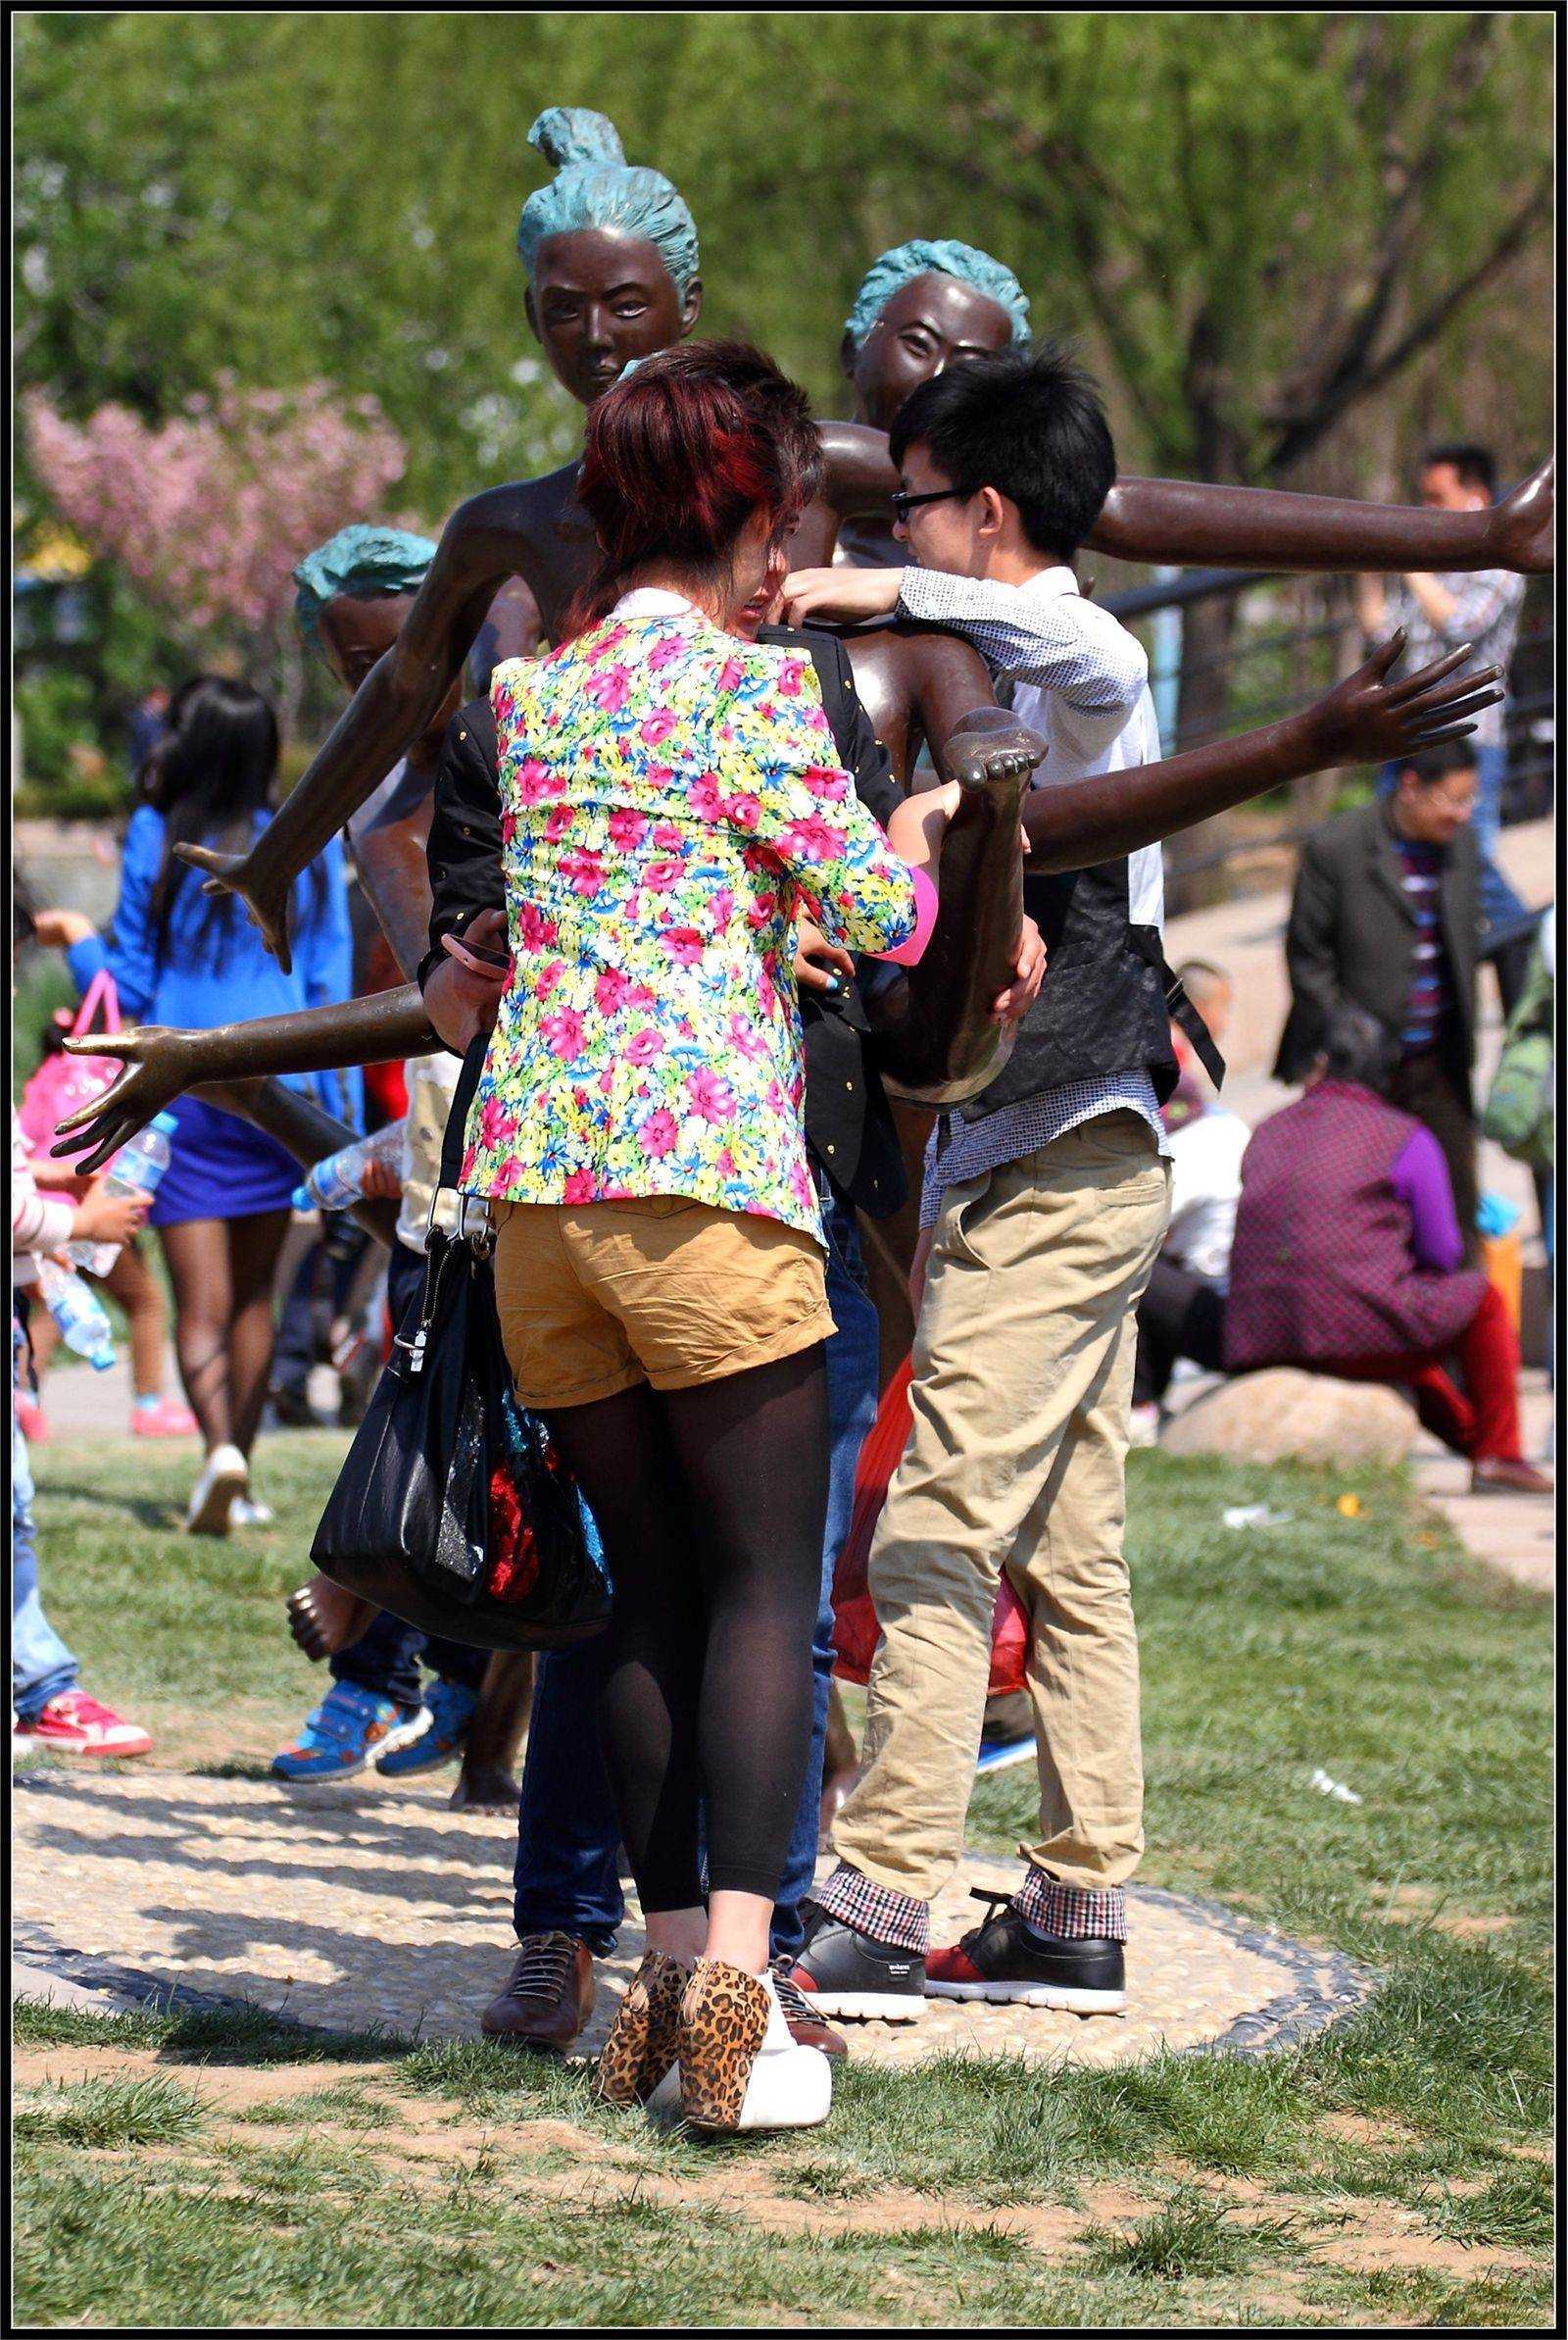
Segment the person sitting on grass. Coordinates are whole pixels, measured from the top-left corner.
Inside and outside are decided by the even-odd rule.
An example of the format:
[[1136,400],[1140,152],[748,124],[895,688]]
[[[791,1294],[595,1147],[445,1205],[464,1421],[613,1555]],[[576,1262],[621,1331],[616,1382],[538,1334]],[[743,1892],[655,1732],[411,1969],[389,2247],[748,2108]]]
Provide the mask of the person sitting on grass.
[[[1151,1445],[1157,1440],[1174,1367],[1181,1357],[1200,1357],[1221,1319],[1245,1154],[1251,1135],[1248,1122],[1218,1102],[1184,1033],[1173,1024],[1171,1038],[1181,1076],[1162,1110],[1172,1167],[1171,1222],[1138,1312],[1138,1345],[1132,1410],[1134,1443]],[[1178,968],[1177,976],[1217,1045],[1222,1047],[1234,1000],[1234,987],[1223,970],[1196,958]]]
[[1349,1004],[1337,1011],[1302,1098],[1258,1124],[1245,1157],[1224,1321],[1223,1364],[1231,1373],[1281,1365],[1409,1388],[1423,1426],[1472,1463],[1472,1491],[1550,1494],[1553,1482],[1522,1456],[1518,1403],[1519,1343],[1501,1296],[1483,1273],[1461,1268],[1463,1244],[1443,1151],[1430,1129],[1390,1104],[1385,1093],[1398,1061],[1399,1039],[1366,1011]]

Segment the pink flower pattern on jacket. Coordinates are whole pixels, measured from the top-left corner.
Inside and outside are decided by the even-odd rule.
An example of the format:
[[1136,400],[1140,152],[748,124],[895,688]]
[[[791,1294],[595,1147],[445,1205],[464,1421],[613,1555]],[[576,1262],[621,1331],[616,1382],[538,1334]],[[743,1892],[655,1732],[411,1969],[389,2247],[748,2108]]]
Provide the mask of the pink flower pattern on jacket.
[[917,922],[912,877],[842,771],[810,658],[780,646],[745,644],[690,612],[611,619],[542,660],[506,662],[494,673],[512,968],[469,1121],[463,1182],[471,1191],[518,1202],[564,1205],[667,1194],[779,1220],[821,1238],[819,1208],[804,1139],[801,1033],[792,962],[797,908],[847,948],[882,953],[907,941]]

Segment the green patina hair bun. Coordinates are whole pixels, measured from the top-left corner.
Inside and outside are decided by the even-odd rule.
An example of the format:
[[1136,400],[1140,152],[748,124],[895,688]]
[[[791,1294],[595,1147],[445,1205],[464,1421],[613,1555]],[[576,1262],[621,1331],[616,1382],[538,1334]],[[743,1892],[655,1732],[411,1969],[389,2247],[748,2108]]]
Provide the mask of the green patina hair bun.
[[531,282],[540,245],[547,237],[589,228],[645,238],[657,247],[678,294],[684,297],[699,270],[697,227],[688,207],[672,183],[655,169],[627,165],[619,135],[608,118],[589,109],[553,107],[538,116],[527,138],[557,170],[556,178],[525,201],[515,243]]

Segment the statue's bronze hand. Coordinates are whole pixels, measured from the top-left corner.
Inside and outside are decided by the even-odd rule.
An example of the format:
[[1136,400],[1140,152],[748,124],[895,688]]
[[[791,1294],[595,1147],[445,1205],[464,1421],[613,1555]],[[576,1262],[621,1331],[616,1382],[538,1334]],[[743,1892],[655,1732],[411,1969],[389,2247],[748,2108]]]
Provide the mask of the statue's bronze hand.
[[[190,1052],[191,1033],[169,1027],[147,1026],[65,1040],[68,1053],[119,1057],[126,1067],[110,1088],[58,1123],[57,1137],[65,1141],[51,1147],[52,1156],[72,1156],[74,1168],[89,1173],[101,1168],[112,1156],[188,1086],[194,1070]],[[84,1136],[93,1150],[77,1160],[74,1152]]]
[[1526,574],[1550,572],[1554,564],[1554,458],[1547,459],[1489,514],[1490,530],[1494,540],[1496,564]]
[[179,843],[173,848],[177,856],[193,868],[208,873],[203,890],[209,894],[231,893],[242,903],[248,917],[286,974],[292,968],[287,928],[291,886],[288,879],[255,868],[253,855],[228,854],[196,843]]
[[1504,695],[1496,668],[1458,672],[1472,650],[1468,643],[1394,685],[1386,679],[1404,648],[1405,634],[1401,628],[1388,641],[1378,646],[1366,662],[1306,712],[1315,764],[1324,769],[1354,763],[1389,761],[1472,732],[1478,715]]

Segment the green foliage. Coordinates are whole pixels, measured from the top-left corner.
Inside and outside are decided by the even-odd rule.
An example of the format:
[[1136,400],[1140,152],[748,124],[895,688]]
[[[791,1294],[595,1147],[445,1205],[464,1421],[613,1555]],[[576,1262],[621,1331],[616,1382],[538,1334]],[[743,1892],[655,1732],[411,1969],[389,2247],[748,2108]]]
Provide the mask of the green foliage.
[[[995,251],[1020,274],[1039,328],[1071,334],[1106,381],[1125,468],[1388,494],[1421,442],[1446,430],[1491,438],[1508,474],[1542,452],[1553,425],[1548,175],[1553,25],[1544,12],[510,13],[70,11],[21,15],[16,39],[17,381],[77,421],[111,399],[157,424],[228,371],[242,386],[281,389],[318,378],[378,401],[411,452],[394,518],[433,530],[466,493],[559,465],[579,444],[580,414],[550,376],[526,322],[515,220],[546,172],[524,133],[546,104],[590,104],[614,118],[630,158],[663,168],[692,202],[703,244],[704,329],[756,336],[806,381],[823,413],[850,410],[838,353],[843,321],[869,260],[909,235],[955,236]],[[49,724],[51,809],[102,812],[118,775],[79,780],[55,752],[98,748],[111,766],[125,694],[191,663],[169,627],[134,641],[116,588],[97,717],[74,731],[51,703],[25,711]],[[18,501],[24,519],[41,509],[24,448]],[[1265,699],[1267,661],[1242,679]]]
[[1080,332],[1113,381],[1130,458],[1151,466],[1222,461],[1236,477],[1257,474],[1300,416],[1390,357],[1446,291],[1480,269],[1481,289],[1387,378],[1440,383],[1457,349],[1485,346],[1499,384],[1498,414],[1485,418],[1513,460],[1549,429],[1549,320],[1514,298],[1488,257],[1549,160],[1551,24],[1543,15],[901,14],[36,14],[18,22],[19,379],[82,412],[111,396],[158,417],[230,366],[242,382],[281,386],[318,375],[376,396],[411,446],[410,503],[429,523],[477,484],[537,471],[570,451],[578,418],[540,371],[512,242],[520,204],[544,174],[523,133],[546,103],[593,104],[613,116],[632,160],[657,163],[689,196],[703,240],[707,325],[760,336],[841,412],[837,338],[858,278],[877,250],[912,234],[954,235],[998,251],[1022,276],[1039,325]]
[[50,666],[22,672],[17,677],[14,706],[25,747],[25,761],[15,803],[19,814],[62,819],[94,817],[122,811],[128,795],[126,772],[103,746],[101,697],[90,674],[75,667]]

